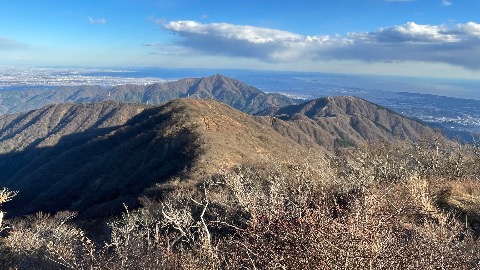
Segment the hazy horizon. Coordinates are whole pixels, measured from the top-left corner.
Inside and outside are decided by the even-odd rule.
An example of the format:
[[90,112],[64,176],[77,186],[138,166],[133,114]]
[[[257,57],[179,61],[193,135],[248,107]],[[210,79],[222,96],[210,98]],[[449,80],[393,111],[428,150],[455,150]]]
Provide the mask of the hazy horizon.
[[[324,87],[332,86],[396,92],[406,92],[480,100],[480,80],[462,79],[450,79],[426,77],[414,77],[383,75],[312,72],[286,71],[243,69],[225,69],[189,68],[115,67],[104,68],[80,67],[0,67],[0,89],[6,90],[11,89],[26,89],[46,87],[81,85],[89,84],[111,86],[122,84],[148,84],[170,80],[181,79],[187,77],[202,77],[220,74],[237,79],[268,92],[293,92],[297,94],[305,94]],[[280,77],[283,81],[280,89],[275,86]]]
[[256,69],[282,71],[308,71],[332,73],[391,75],[462,79],[475,79],[479,77],[480,63],[480,23],[476,12],[480,7],[480,1],[437,0],[433,1],[398,0],[379,0],[322,2],[311,0],[301,1],[294,4],[285,0],[252,1],[247,3],[235,1],[152,0],[140,1],[127,0],[87,2],[78,0],[69,1],[49,0],[38,2],[21,0],[17,1],[1,1],[0,22],[0,63],[6,66],[53,66],[130,67],[236,69]]

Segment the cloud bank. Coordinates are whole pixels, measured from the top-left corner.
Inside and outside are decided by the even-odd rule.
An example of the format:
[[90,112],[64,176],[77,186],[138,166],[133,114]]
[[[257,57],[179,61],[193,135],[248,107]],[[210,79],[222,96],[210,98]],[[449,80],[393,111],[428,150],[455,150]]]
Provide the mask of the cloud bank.
[[369,62],[387,62],[410,61],[445,63],[470,69],[480,70],[480,24],[473,22],[451,26],[439,25],[422,25],[411,22],[401,25],[381,28],[373,32],[356,32],[343,35],[323,35],[305,36],[281,30],[244,25],[237,25],[225,23],[216,23],[204,24],[194,21],[172,21],[164,24],[164,29],[180,37],[176,44],[195,51],[213,55],[221,55],[253,58],[268,62],[292,62],[306,59],[315,60],[359,60]]

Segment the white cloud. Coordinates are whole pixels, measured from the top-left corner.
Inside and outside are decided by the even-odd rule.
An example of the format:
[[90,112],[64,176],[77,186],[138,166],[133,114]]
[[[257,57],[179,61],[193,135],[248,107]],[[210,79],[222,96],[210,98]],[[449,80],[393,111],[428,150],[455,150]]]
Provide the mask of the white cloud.
[[208,54],[216,54],[257,58],[270,61],[287,60],[282,58],[296,57],[294,47],[298,46],[304,38],[302,36],[285,31],[273,29],[241,25],[235,25],[224,23],[203,24],[193,21],[174,21],[164,25],[165,29],[169,30],[173,33],[177,34],[183,38],[180,44],[198,51],[202,51]]
[[163,24],[167,22],[167,19],[165,18],[156,18],[156,17],[152,15],[148,17],[147,16],[147,21],[154,22],[152,23],[159,24]]
[[224,23],[203,24],[195,21],[172,21],[164,25],[165,29],[180,37],[176,44],[195,51],[210,55],[220,55],[253,58],[268,62],[292,62],[304,60],[358,60],[370,62],[382,62],[415,61],[435,63],[445,63],[476,70],[480,70],[480,24],[473,22],[459,24],[449,27],[442,25],[422,25],[411,22],[401,25],[382,28],[373,32],[357,32],[344,35],[319,35],[305,36],[281,30],[244,25],[236,25]]
[[19,42],[9,38],[4,37],[0,37],[0,50],[21,50],[28,49],[29,47],[29,45]]
[[476,37],[480,38],[480,24],[478,24],[473,22],[469,22],[465,24],[458,24],[457,26],[457,30],[459,34],[466,36],[478,36]]
[[98,24],[103,25],[101,24],[106,24],[106,19],[104,18],[96,18],[88,17],[88,20],[90,24]]
[[419,25],[413,22],[409,22],[404,25],[382,28],[375,33],[370,33],[370,35],[378,37],[378,41],[389,42],[451,42],[458,41],[456,36],[447,32],[448,29],[444,26]]
[[441,5],[444,6],[451,6],[452,4],[452,2],[447,0],[442,0],[442,1]]
[[165,28],[178,33],[182,36],[182,34],[207,35],[214,37],[230,39],[243,40],[253,43],[263,43],[293,40],[300,39],[301,36],[286,31],[250,26],[235,25],[224,23],[203,24],[195,21],[174,21],[165,25]]

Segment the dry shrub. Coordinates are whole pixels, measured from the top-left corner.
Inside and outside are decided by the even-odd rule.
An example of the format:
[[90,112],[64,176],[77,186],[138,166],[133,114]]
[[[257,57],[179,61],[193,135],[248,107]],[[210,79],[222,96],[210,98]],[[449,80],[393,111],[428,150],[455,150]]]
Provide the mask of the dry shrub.
[[[110,233],[108,241],[95,249],[80,229],[67,224],[70,214],[51,216],[41,214],[16,222],[2,243],[5,265],[26,269],[53,269],[62,268],[89,269],[479,269],[480,263],[479,245],[470,227],[456,214],[460,208],[475,212],[480,186],[475,180],[478,175],[478,156],[470,146],[452,145],[443,146],[437,142],[409,144],[378,144],[356,149],[345,150],[341,156],[330,161],[310,156],[302,163],[273,161],[267,164],[242,165],[209,178],[190,180],[198,185],[182,183],[170,183],[163,188],[170,191],[157,200],[141,198],[142,208],[126,211],[122,216],[109,223]],[[437,207],[442,200],[449,203],[457,212]]]
[[67,223],[76,214],[69,212],[60,212],[53,216],[47,214],[41,213],[25,218],[13,223],[7,237],[3,239],[3,243],[2,247],[5,255],[3,265],[9,265],[24,269],[89,269],[93,263],[93,243],[86,237],[84,232],[78,228]]
[[202,225],[202,215],[196,215],[195,208],[195,202],[178,196],[175,200],[167,199],[161,202],[157,202],[144,198],[142,199],[143,207],[134,211],[126,210],[122,217],[109,223],[111,231],[110,240],[102,251],[102,256],[100,264],[102,269],[211,269],[214,264],[212,257],[210,243],[205,239],[209,238]]
[[308,157],[305,162],[300,164],[296,163],[274,161],[268,164],[256,165],[245,165],[239,166],[233,170],[226,170],[221,174],[215,177],[215,182],[225,187],[227,191],[224,198],[219,198],[239,206],[251,215],[261,215],[272,214],[269,209],[278,209],[285,204],[294,205],[307,205],[317,198],[322,197],[322,194],[333,188],[337,184],[335,181],[335,170],[331,168],[327,160],[322,158],[314,158]]
[[411,187],[404,183],[387,186],[379,186],[356,200],[349,212],[341,217],[332,216],[326,204],[319,204],[315,208],[303,207],[292,210],[276,209],[276,216],[263,216],[252,222],[248,228],[238,231],[236,235],[226,241],[219,243],[220,254],[224,257],[224,268],[229,269],[245,268],[250,269],[471,269],[478,267],[479,255],[474,251],[479,247],[468,229],[451,215],[437,211],[433,213],[428,212],[432,199],[429,194],[421,194],[426,190],[421,187],[412,192]]
[[[307,164],[299,165],[275,162],[268,166],[240,166],[235,169],[204,180],[194,187],[186,187],[172,192],[159,201],[142,198],[143,207],[137,210],[125,212],[122,217],[110,223],[111,233],[110,241],[102,252],[101,261],[96,264],[109,269],[225,269],[225,256],[220,248],[234,233],[251,224],[259,217],[268,213],[272,217],[278,214],[275,210],[285,206],[292,210],[298,205],[307,205],[324,187],[321,183],[328,179],[319,180],[327,174],[321,174],[319,170]],[[325,164],[317,163],[321,166]]]
[[[274,163],[263,166],[241,166],[206,180],[194,190],[174,192],[159,202],[149,201],[144,203],[144,207],[125,216],[123,220],[126,224],[117,223],[112,229],[113,239],[121,235],[125,239],[111,251],[107,268],[134,269],[164,268],[169,269],[473,269],[479,267],[480,255],[475,252],[479,246],[470,228],[458,220],[453,213],[441,210],[436,207],[438,199],[435,178],[406,170],[405,174],[394,173],[393,178],[372,178],[370,173],[357,173],[354,185],[345,181],[353,178],[353,174],[343,173],[340,169],[335,172],[327,163],[321,163],[316,167],[310,164]],[[363,172],[378,173],[377,168],[362,168]],[[381,163],[370,162],[365,166],[377,166]],[[395,157],[390,156],[391,164],[386,166],[394,166]],[[208,231],[209,241],[204,241]]]
[[469,178],[473,178],[477,179],[480,175],[480,159],[476,152],[476,147],[471,145],[464,145],[450,142],[446,142],[439,140],[423,141],[412,143],[402,141],[394,143],[380,143],[364,145],[358,148],[343,150],[335,160],[333,166],[338,169],[339,175],[352,188],[358,188],[358,186],[367,186],[374,183],[384,181],[392,182],[407,181],[412,176],[417,176],[431,178],[442,178],[451,180]]

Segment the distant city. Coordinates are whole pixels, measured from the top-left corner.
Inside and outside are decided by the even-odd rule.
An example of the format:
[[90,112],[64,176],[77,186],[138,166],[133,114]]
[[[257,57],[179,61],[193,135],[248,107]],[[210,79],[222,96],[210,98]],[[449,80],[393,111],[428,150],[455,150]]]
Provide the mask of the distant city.
[[428,79],[359,75],[316,73],[239,70],[180,69],[142,68],[64,68],[42,67],[7,68],[7,66],[0,69],[0,91],[6,91],[28,89],[49,89],[64,86],[99,85],[107,88],[119,85],[130,84],[145,85],[164,82],[189,77],[200,77],[209,76],[217,73],[237,79],[266,92],[280,93],[293,98],[304,100],[325,96],[357,96],[391,109],[406,116],[418,119],[449,132],[458,132],[458,136],[468,139],[474,133],[480,133],[480,81],[454,81],[438,79]]
[[22,68],[0,68],[0,90],[20,90],[27,87],[28,89],[37,88],[41,89],[54,87],[65,86],[94,85],[99,85],[107,87],[125,84],[134,84],[145,85],[166,81],[160,78],[140,77],[130,77],[131,71],[119,69],[106,69],[84,68],[37,68],[26,67]]

